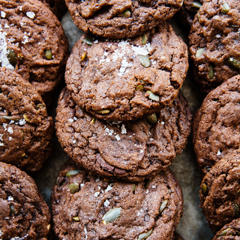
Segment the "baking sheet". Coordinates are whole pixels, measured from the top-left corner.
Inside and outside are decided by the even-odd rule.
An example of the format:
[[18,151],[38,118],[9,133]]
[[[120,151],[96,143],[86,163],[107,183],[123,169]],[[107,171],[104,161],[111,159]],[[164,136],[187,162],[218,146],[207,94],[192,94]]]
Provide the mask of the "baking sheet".
[[[206,220],[199,206],[200,202],[198,193],[201,180],[200,174],[193,149],[192,138],[190,135],[188,144],[183,153],[178,156],[170,167],[178,180],[182,188],[184,199],[184,213],[177,228],[177,232],[186,240],[209,240],[213,238],[213,235],[206,222]],[[53,149],[54,147],[53,155],[44,165],[42,170],[33,176],[38,186],[40,191],[48,205],[50,206],[51,195],[52,189],[58,175],[58,173],[61,167],[69,158],[63,151],[55,136],[53,143]],[[200,106],[203,98],[198,91],[198,87],[194,84],[190,65],[188,75],[181,90],[184,95],[187,99],[192,112],[194,115]],[[66,13],[62,20],[62,24],[69,42],[69,49],[71,49],[74,44],[80,37],[82,33],[73,23],[69,13]],[[187,44],[187,34],[184,30],[184,26],[179,25],[177,18],[170,21],[177,34],[181,36]],[[55,116],[55,110],[60,89],[54,97],[54,103],[49,111],[52,116]]]

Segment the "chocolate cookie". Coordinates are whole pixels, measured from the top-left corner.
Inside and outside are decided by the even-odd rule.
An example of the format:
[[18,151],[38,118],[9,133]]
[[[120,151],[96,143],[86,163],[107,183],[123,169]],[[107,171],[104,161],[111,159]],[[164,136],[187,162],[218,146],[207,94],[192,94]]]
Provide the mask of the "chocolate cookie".
[[32,85],[15,72],[15,71],[4,68],[0,68],[0,161],[1,161],[13,164],[27,171],[36,171],[40,169],[44,161],[50,156],[51,150],[51,141],[53,137],[53,132],[54,130],[52,117],[48,116],[46,107],[41,97]]
[[240,41],[239,37],[240,17],[240,7],[239,0],[214,0],[205,2],[194,19],[189,37],[190,50],[191,56],[198,70],[199,80],[203,82],[203,85],[208,85],[210,88],[220,84],[224,81],[235,75],[240,74]]
[[54,224],[53,228],[57,236],[62,239],[146,239],[171,240],[183,211],[183,200],[180,186],[174,177],[168,169],[155,177],[140,183],[128,183],[112,180],[99,178],[83,170],[72,161],[66,164],[61,170],[52,194],[52,216]]
[[239,218],[234,220],[231,223],[227,224],[220,230],[216,234],[213,240],[239,240],[240,238],[240,220]]
[[61,19],[64,14],[67,10],[67,8],[64,0],[41,0],[41,2],[45,3],[58,18]]
[[180,37],[176,36],[171,26],[166,23],[162,23],[155,32],[146,34],[134,40],[124,41],[116,41],[96,40],[92,42],[84,36],[80,39],[74,47],[67,63],[65,78],[68,90],[70,91],[75,102],[88,112],[100,119],[116,121],[121,120],[125,121],[135,119],[157,111],[163,106],[172,102],[176,97],[185,79],[188,68],[187,46]]
[[202,181],[200,193],[201,202],[201,206],[204,214],[205,215],[209,225],[213,232],[216,232],[226,224],[230,222],[234,219],[240,217],[240,188],[239,184],[240,178],[240,149],[226,155],[218,162],[217,162],[205,176]]
[[6,0],[0,0],[0,62],[2,67],[13,69],[24,78],[30,81],[41,95],[44,96],[53,91],[62,78],[66,61],[68,49],[67,41],[60,23],[54,14],[41,2],[33,0],[14,0],[10,1]]
[[50,213],[47,205],[44,201],[38,190],[36,185],[33,179],[24,172],[15,167],[11,165],[0,162],[0,238],[3,240],[11,239],[12,240],[16,239],[23,240],[47,240],[48,234],[51,226],[50,223]]
[[183,4],[179,12],[180,14],[180,19],[183,24],[185,24],[184,28],[186,25],[191,26],[195,15],[199,9],[202,5],[203,2],[205,2],[205,0],[184,0],[183,3]]
[[182,5],[182,0],[163,0],[153,1],[149,0],[131,1],[119,0],[101,1],[101,2],[90,0],[81,1],[75,0],[66,0],[66,4],[69,10],[75,24],[82,30],[87,33],[90,33],[107,38],[116,39],[130,38],[138,36],[166,20],[171,18],[180,8]]
[[193,137],[194,135],[194,147],[199,165],[204,174],[218,161],[228,153],[235,149],[239,149],[240,135],[240,104],[239,106],[240,98],[240,74],[226,81],[221,85],[207,95],[202,104],[194,120]]
[[187,138],[190,132],[191,114],[186,101],[181,95],[175,100],[172,107],[167,107],[156,113],[135,122],[106,122],[96,119],[84,111],[77,105],[73,101],[68,91],[64,90],[60,96],[57,109],[56,124],[56,133],[59,141],[65,152],[75,161],[79,163],[90,172],[94,172],[102,176],[116,176],[133,181],[142,181],[147,176],[155,175],[160,171],[167,168],[178,154],[182,152],[187,142]]

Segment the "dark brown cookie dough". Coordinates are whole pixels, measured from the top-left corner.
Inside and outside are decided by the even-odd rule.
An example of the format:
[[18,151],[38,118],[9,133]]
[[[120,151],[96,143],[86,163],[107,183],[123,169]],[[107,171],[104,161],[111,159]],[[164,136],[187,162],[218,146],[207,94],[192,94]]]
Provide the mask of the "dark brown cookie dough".
[[214,240],[240,240],[240,218],[234,220],[230,223],[225,225],[222,229],[218,231],[213,239]]
[[136,37],[149,30],[155,27],[164,21],[171,18],[180,8],[183,0],[160,0],[156,1],[146,0],[135,1],[129,0],[128,1],[122,0],[99,1],[89,0],[82,1],[76,0],[66,0],[66,3],[74,22],[79,28],[85,32],[111,39],[119,39]]
[[107,179],[100,178],[88,173],[71,161],[66,164],[61,170],[52,194],[52,216],[54,224],[53,228],[57,236],[61,239],[131,239],[168,240],[172,239],[177,225],[182,214],[183,202],[180,186],[168,169],[155,177],[140,183],[128,183]]
[[46,107],[41,97],[32,85],[15,72],[15,71],[4,68],[0,68],[0,161],[1,161],[13,164],[27,171],[35,171],[41,169],[43,162],[51,155],[51,142],[54,130],[52,117],[48,116]]
[[175,100],[172,107],[166,107],[148,119],[144,119],[133,122],[106,122],[99,120],[83,111],[79,106],[74,103],[68,91],[64,90],[60,96],[57,109],[56,124],[56,133],[59,141],[64,150],[75,161],[81,164],[85,169],[103,176],[116,176],[133,181],[142,181],[147,176],[156,175],[159,171],[168,167],[174,159],[176,155],[182,152],[187,142],[187,138],[190,132],[191,118],[191,114],[186,101],[181,95]]
[[189,27],[191,26],[195,15],[199,9],[202,5],[202,3],[206,0],[184,0],[183,3],[183,4],[179,12],[181,22],[186,25],[184,26],[185,28],[187,24]]
[[194,19],[189,37],[190,50],[191,56],[198,70],[199,80],[206,88],[207,85],[212,88],[233,76],[240,73],[240,40],[239,36],[240,22],[240,7],[239,0],[213,0],[205,2]]
[[67,10],[67,8],[64,0],[41,0],[41,2],[45,3],[58,18],[61,19],[64,14]]
[[41,2],[33,0],[14,0],[10,1],[4,0],[0,0],[0,62],[2,67],[13,69],[24,78],[30,81],[41,95],[44,96],[53,91],[62,78],[64,71],[68,49],[68,44],[61,25],[55,15]]
[[180,37],[176,36],[171,26],[166,23],[162,23],[155,32],[144,34],[144,36],[128,41],[105,41],[96,40],[91,42],[84,36],[76,43],[68,60],[66,70],[65,78],[68,90],[70,91],[75,102],[84,109],[100,119],[111,120],[132,120],[146,115],[158,110],[163,106],[171,103],[177,97],[179,90],[185,79],[188,68],[187,46]]
[[38,190],[36,185],[33,179],[24,172],[20,170],[14,166],[0,162],[0,239],[3,240],[24,240],[47,240],[48,234],[51,227],[50,222],[50,213],[47,205],[44,201]]
[[201,202],[201,206],[204,214],[212,231],[216,233],[221,228],[226,224],[230,222],[234,219],[240,217],[240,187],[239,183],[240,179],[240,149],[226,155],[218,162],[217,162],[205,176],[202,181],[200,193]]
[[214,90],[209,93],[204,100],[194,120],[193,137],[194,135],[194,147],[198,162],[204,174],[218,161],[222,158],[229,152],[235,149],[239,149],[240,135],[240,104],[239,106],[240,98],[240,74],[226,81]]

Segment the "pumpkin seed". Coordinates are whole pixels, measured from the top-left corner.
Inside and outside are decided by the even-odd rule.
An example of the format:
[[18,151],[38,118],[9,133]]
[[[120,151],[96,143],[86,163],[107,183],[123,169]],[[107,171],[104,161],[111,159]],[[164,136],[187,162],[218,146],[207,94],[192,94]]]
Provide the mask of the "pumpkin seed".
[[72,183],[68,185],[68,189],[69,188],[71,193],[73,194],[77,192],[79,189],[79,184],[77,183]]
[[146,117],[149,123],[151,124],[155,124],[159,121],[158,120],[156,113],[152,113],[154,114],[149,115]]
[[66,177],[70,177],[76,175],[77,174],[82,170],[69,170],[65,175]]
[[230,5],[229,7],[228,3],[224,3],[222,6],[221,13],[226,14],[230,11]]
[[143,233],[139,235],[138,240],[141,240],[146,239],[152,234],[153,230],[152,228],[151,231],[150,229],[147,233]]
[[168,200],[164,200],[161,205],[159,210],[160,214],[166,207],[168,203]]
[[196,57],[197,59],[200,58],[205,51],[205,49],[203,48],[201,48],[197,50],[196,53]]
[[111,223],[112,222],[119,218],[121,214],[121,208],[115,208],[110,210],[103,216],[102,221],[103,219],[103,224]]
[[140,62],[143,66],[147,68],[150,67],[151,63],[150,62],[149,56],[147,55],[138,55]]
[[154,101],[159,101],[159,96],[150,91],[145,92],[149,94],[148,97],[150,99]]

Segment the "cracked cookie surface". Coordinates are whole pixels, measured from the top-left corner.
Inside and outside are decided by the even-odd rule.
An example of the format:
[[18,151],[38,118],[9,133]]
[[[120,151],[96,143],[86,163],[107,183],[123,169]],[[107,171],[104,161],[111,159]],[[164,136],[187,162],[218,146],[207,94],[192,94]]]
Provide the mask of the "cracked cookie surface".
[[47,205],[44,201],[38,190],[36,185],[33,179],[24,172],[20,170],[14,166],[0,162],[0,238],[3,240],[23,239],[30,240],[47,240],[50,228],[50,213]]
[[39,170],[42,166],[43,162],[51,155],[51,142],[54,130],[52,117],[48,117],[46,106],[40,95],[30,83],[24,79],[14,71],[4,68],[0,68],[0,161],[13,164],[22,169],[30,172]]
[[205,176],[202,181],[200,193],[201,202],[201,206],[205,216],[212,231],[216,233],[221,228],[226,224],[231,222],[234,219],[240,217],[240,208],[239,210],[240,202],[240,189],[239,185],[240,175],[240,150],[236,150],[226,155],[218,162],[217,162]]
[[205,2],[198,12],[194,19],[189,37],[190,52],[198,73],[198,80],[205,92],[213,89],[220,84],[235,75],[240,74],[240,40],[239,36],[240,20],[240,5],[239,0],[213,0]]
[[61,170],[57,180],[58,184],[54,186],[52,197],[52,215],[54,224],[53,228],[57,236],[61,239],[127,239],[131,239],[168,240],[172,239],[177,225],[182,214],[183,202],[180,186],[171,173],[169,169],[152,178],[140,183],[130,183],[122,182],[111,179],[100,178],[88,173],[77,165],[73,161],[69,161]]
[[240,134],[240,104],[239,106],[240,98],[240,75],[236,75],[223,83],[218,87],[209,93],[204,100],[194,119],[193,130],[193,137],[194,147],[198,162],[204,174],[208,172],[211,167],[228,153],[235,149],[239,149]]
[[133,122],[107,122],[99,120],[82,110],[79,106],[75,104],[66,88],[60,95],[57,109],[56,124],[56,133],[59,141],[65,152],[75,161],[79,163],[90,172],[94,172],[102,176],[115,176],[132,181],[142,181],[147,176],[155,175],[160,171],[167,168],[178,154],[182,152],[187,142],[187,138],[190,132],[191,126],[191,114],[186,101],[181,95],[174,101],[172,107],[166,107],[149,117]]
[[156,28],[156,32],[148,33],[141,37],[127,41],[122,40],[118,41],[90,40],[84,36],[76,43],[68,60],[66,68],[65,78],[67,86],[75,102],[85,110],[100,119],[115,121],[133,120],[154,112],[166,105],[171,104],[178,94],[179,90],[185,79],[188,68],[188,60],[187,47],[183,40],[175,34],[171,26],[166,23]]
[[1,66],[14,70],[33,85],[42,96],[47,98],[48,94],[55,89],[63,77],[68,50],[68,44],[61,25],[57,18],[44,4],[39,1],[29,0],[16,0],[10,1],[4,0],[0,0],[0,60]]
[[140,35],[146,31],[153,28],[166,20],[171,18],[180,8],[182,4],[182,0],[159,0],[155,1],[147,0],[115,0],[105,1],[87,0],[83,1],[73,0],[66,0],[66,4],[73,19],[75,24],[82,30],[85,32],[111,39],[118,39],[131,38]]

